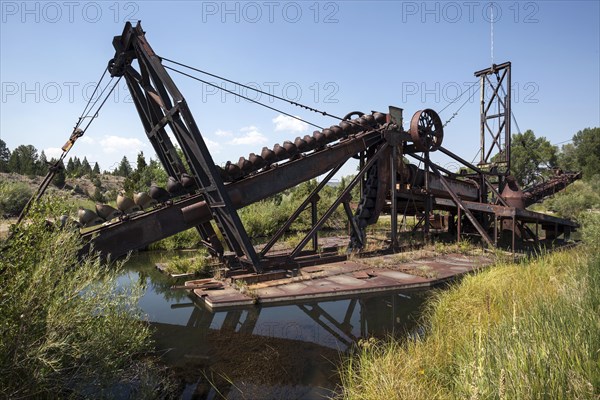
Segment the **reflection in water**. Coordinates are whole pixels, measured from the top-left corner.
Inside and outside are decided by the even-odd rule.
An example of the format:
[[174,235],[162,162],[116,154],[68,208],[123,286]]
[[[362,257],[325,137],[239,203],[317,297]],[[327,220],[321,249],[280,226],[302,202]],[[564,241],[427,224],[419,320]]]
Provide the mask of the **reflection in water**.
[[173,282],[154,268],[154,263],[173,257],[175,253],[139,253],[129,261],[121,281],[138,280],[146,287],[146,292],[139,304],[155,329],[156,348],[164,353],[164,359],[187,383],[183,397],[200,399],[225,398],[321,399],[335,389],[337,382],[336,369],[342,354],[361,338],[370,336],[383,337],[390,334],[399,337],[415,331],[417,315],[427,293],[420,291],[371,295],[344,299],[273,306],[258,306],[211,312],[184,291],[169,290]]

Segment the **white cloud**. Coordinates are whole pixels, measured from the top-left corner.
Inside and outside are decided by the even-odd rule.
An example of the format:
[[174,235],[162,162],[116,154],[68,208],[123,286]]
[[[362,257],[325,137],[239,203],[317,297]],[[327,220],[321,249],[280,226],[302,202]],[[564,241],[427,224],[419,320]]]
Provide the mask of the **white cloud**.
[[248,126],[240,128],[240,132],[247,132],[256,131],[259,129],[256,126],[252,125],[250,126]]
[[211,154],[216,154],[220,153],[221,149],[221,144],[215,141],[209,140],[211,139],[204,139],[206,145],[208,149]]
[[62,154],[63,152],[61,148],[50,147],[43,150],[48,160],[54,158],[58,159]]
[[101,138],[99,142],[103,152],[110,154],[119,152],[120,153],[137,153],[144,147],[146,147],[146,144],[136,138],[129,138],[112,135],[108,135]]
[[95,144],[96,142],[96,141],[93,137],[89,136],[84,136],[80,138],[82,139],[78,139],[83,143],[88,144]]
[[275,118],[271,121],[275,124],[275,131],[303,132],[308,130],[308,124],[302,121],[295,119],[291,117],[280,114]]
[[261,133],[257,130],[259,129],[254,126],[250,126],[239,129],[241,133],[242,131],[242,135],[235,137],[227,143],[229,144],[234,145],[260,144],[267,142],[267,138]]
[[229,137],[233,136],[232,132],[219,129],[215,133],[216,136],[223,137]]

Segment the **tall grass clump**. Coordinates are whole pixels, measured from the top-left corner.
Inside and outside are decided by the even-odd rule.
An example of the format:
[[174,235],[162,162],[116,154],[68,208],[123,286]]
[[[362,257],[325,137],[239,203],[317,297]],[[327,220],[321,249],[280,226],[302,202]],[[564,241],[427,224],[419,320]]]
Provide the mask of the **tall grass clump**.
[[59,229],[45,220],[47,216],[57,216],[68,210],[68,205],[51,199],[34,206],[26,222],[13,230],[11,238],[1,244],[0,271],[0,398],[110,397],[125,390],[128,397],[143,396],[154,393],[160,380],[142,355],[151,348],[150,333],[147,324],[141,322],[142,316],[136,304],[143,291],[139,286],[117,287],[116,280],[122,263],[108,265],[91,252],[83,257],[77,257],[81,245],[78,233]]
[[460,283],[436,294],[428,304],[423,323],[426,335],[417,338],[363,342],[341,367],[342,387],[340,397],[346,399],[509,399],[551,398],[555,399],[595,399],[600,395],[600,259],[597,255],[600,248],[600,215],[589,213],[583,226],[585,245],[575,249],[548,254],[516,264],[505,263],[464,278]]
[[194,274],[206,277],[212,276],[213,272],[214,266],[218,260],[213,260],[209,255],[207,249],[201,248],[194,252],[194,257],[180,257],[182,256],[169,257],[168,261],[163,262],[166,272],[170,274]]

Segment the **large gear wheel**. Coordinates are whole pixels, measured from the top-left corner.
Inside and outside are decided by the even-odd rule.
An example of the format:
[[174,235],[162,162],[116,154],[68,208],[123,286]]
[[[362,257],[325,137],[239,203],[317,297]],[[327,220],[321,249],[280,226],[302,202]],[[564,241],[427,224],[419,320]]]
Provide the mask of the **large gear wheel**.
[[441,145],[443,138],[443,126],[439,116],[433,109],[425,109],[416,112],[411,119],[410,128],[410,134],[414,143],[415,149],[418,151],[436,151]]

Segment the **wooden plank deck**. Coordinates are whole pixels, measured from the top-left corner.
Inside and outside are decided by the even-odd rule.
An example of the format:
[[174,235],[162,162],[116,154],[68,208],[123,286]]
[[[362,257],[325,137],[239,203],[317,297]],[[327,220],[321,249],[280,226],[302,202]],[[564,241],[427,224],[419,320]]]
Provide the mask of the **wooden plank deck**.
[[260,283],[244,285],[225,283],[222,290],[207,290],[197,289],[192,292],[209,308],[214,310],[253,305],[257,303],[273,305],[279,303],[284,303],[347,297],[371,293],[434,286],[480,268],[488,266],[493,262],[492,257],[482,254],[475,255],[447,254],[403,261],[393,254],[365,259],[351,260],[323,265],[301,268],[296,275]]

